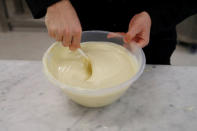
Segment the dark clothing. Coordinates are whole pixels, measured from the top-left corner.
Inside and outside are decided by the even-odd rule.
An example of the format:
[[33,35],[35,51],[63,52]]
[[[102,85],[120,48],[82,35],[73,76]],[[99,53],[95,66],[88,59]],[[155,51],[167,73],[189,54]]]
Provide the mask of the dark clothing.
[[[70,0],[76,11],[79,17],[83,30],[103,30],[115,32],[127,32],[129,23],[131,19],[134,15],[143,11],[147,11],[151,17],[152,23],[150,39],[150,42],[148,46],[144,48],[144,50],[148,64],[170,64],[170,58],[176,46],[176,31],[175,26],[187,17],[196,13],[197,13],[197,9],[189,7],[182,1],[184,0],[179,0],[180,5],[171,7],[165,6],[157,6],[157,8],[152,8],[132,7],[132,0]],[[34,18],[39,18],[43,17],[46,13],[47,7],[61,0],[26,0],[33,14]]]
[[146,63],[149,64],[165,64],[169,65],[170,63],[170,58],[176,47],[177,40],[176,39],[176,31],[175,27],[170,30],[159,32],[157,34],[153,35],[151,33],[149,45],[144,48],[143,49],[144,52],[146,56]]

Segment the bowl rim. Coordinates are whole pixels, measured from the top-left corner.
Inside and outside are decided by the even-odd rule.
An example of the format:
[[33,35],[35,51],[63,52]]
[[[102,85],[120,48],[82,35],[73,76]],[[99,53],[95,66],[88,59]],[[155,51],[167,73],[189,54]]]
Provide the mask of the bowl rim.
[[[43,71],[44,73],[51,82],[55,85],[61,88],[62,89],[66,89],[68,91],[82,94],[87,95],[98,95],[105,94],[117,91],[123,89],[128,86],[132,84],[134,82],[140,77],[144,70],[145,66],[146,60],[143,50],[138,45],[134,45],[139,51],[141,55],[140,56],[142,60],[142,62],[138,70],[135,75],[128,80],[121,83],[115,86],[107,88],[89,89],[90,88],[83,89],[77,86],[73,86],[67,85],[61,82],[54,78],[50,72],[48,70],[47,65],[45,61],[47,60],[47,55],[50,51],[58,42],[54,42],[46,51],[43,56],[42,60],[43,66]],[[105,31],[95,30],[91,30],[89,31],[84,31],[81,33],[103,33],[107,34],[111,32]],[[131,54],[131,53],[129,50],[128,52]]]

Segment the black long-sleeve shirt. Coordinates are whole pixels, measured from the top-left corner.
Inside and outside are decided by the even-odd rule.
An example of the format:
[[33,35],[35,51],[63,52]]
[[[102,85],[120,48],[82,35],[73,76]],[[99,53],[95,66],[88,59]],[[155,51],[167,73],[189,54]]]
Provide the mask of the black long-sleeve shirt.
[[[79,17],[83,30],[102,30],[118,32],[127,32],[129,23],[131,19],[135,14],[143,11],[147,11],[151,18],[152,22],[150,40],[149,44],[143,49],[145,53],[146,57],[147,63],[152,64],[170,64],[170,57],[175,49],[176,45],[176,33],[175,26],[180,22],[186,18],[196,13],[197,13],[197,8],[189,6],[188,3],[192,3],[185,0],[171,0],[170,2],[166,0],[164,1],[154,1],[148,0],[149,3],[154,3],[154,8],[146,7],[141,7],[148,1],[141,0],[138,2],[142,3],[138,5],[131,0],[70,0],[76,11]],[[33,14],[34,18],[40,18],[45,16],[47,8],[51,5],[61,0],[26,0]]]
[[[156,6],[158,7],[156,8],[152,8],[132,7],[132,3],[133,4],[131,0],[101,0],[97,1],[91,0],[70,0],[78,14],[81,22],[84,29],[98,29],[102,30],[121,31],[126,31],[128,27],[129,22],[133,15],[142,11],[147,11],[151,17],[152,21],[152,27],[151,31],[152,33],[156,33],[162,31],[168,30],[183,20],[187,17],[196,13],[197,13],[197,8],[192,7],[194,8],[188,6],[186,1],[184,0],[178,0],[176,6],[168,6],[162,3]],[[30,8],[34,18],[40,18],[44,16],[45,16],[47,8],[51,5],[61,0],[26,0]]]

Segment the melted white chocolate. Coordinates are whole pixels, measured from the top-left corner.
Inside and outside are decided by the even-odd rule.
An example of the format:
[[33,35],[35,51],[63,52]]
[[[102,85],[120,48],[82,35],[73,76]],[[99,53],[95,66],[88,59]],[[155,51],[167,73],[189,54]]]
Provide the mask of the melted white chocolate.
[[89,58],[90,64],[78,51],[71,51],[67,48],[64,47],[60,44],[56,44],[50,51],[51,57],[48,61],[47,67],[50,73],[59,81],[63,83],[72,87],[89,88],[109,88],[117,85],[128,80],[135,75],[138,69],[138,66],[136,58],[130,54],[125,48],[119,45],[109,42],[86,42],[81,44],[82,49]]

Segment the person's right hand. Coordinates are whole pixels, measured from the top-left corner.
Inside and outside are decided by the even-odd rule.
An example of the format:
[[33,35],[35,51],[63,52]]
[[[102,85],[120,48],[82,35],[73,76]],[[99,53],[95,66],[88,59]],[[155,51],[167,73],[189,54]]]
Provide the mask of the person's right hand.
[[49,35],[57,41],[62,41],[63,45],[65,46],[69,46],[70,49],[73,50],[80,48],[81,35],[82,31],[81,25],[75,10],[71,4],[69,0],[61,0],[61,1],[54,4],[49,7],[48,7],[45,19],[45,23],[47,27]]

